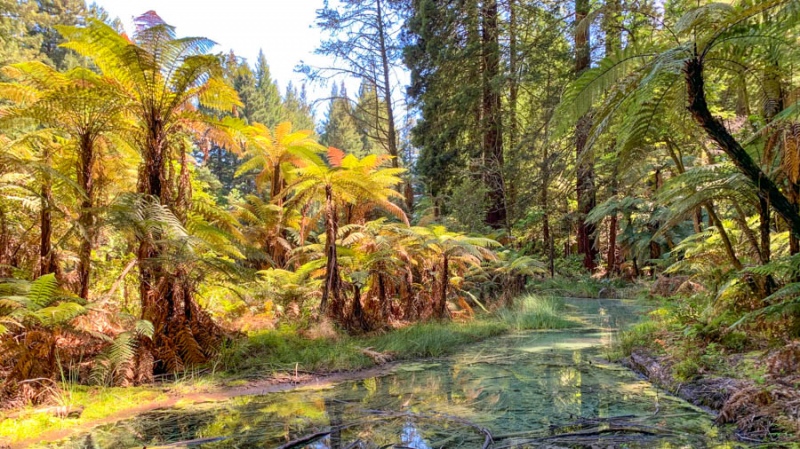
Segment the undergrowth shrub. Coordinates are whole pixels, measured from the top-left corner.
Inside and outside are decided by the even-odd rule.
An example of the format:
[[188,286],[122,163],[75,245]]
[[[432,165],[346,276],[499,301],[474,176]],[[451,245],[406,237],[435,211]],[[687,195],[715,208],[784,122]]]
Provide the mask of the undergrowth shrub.
[[662,324],[656,321],[651,320],[647,320],[632,326],[627,330],[620,332],[615,346],[615,350],[617,357],[625,357],[630,356],[633,350],[641,347],[653,349],[657,348],[655,341],[655,334],[663,329]]

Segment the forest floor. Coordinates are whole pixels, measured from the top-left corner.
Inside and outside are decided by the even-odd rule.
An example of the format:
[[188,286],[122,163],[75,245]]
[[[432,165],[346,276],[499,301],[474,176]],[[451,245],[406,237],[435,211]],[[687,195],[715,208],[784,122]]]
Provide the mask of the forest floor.
[[560,301],[532,296],[521,300],[516,311],[503,310],[466,320],[415,324],[372,335],[351,337],[337,333],[330,326],[322,325],[309,330],[300,331],[290,327],[254,332],[224,348],[213,365],[163,378],[151,385],[131,387],[111,387],[89,386],[64,383],[49,406],[6,411],[0,418],[0,449],[25,447],[30,444],[66,438],[98,425],[115,422],[151,410],[210,401],[221,401],[238,396],[260,394],[378,375],[391,370],[398,362],[443,357],[467,345],[516,330],[531,329],[557,329],[581,325],[562,317]]

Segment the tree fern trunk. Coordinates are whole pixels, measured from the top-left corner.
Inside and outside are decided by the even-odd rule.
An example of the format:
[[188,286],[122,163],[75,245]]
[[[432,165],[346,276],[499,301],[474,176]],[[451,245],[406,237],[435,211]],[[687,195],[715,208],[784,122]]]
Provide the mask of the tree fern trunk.
[[618,271],[617,269],[618,265],[616,259],[616,245],[618,225],[618,219],[616,213],[610,217],[609,224],[609,234],[607,254],[607,268],[606,266],[607,275],[610,276]]
[[703,62],[696,57],[687,61],[684,68],[689,102],[689,109],[694,119],[704,130],[720,147],[741,172],[755,185],[758,190],[759,197],[768,202],[771,206],[789,225],[793,235],[800,236],[800,216],[797,209],[772,181],[755,163],[738,141],[733,137],[719,120],[713,117],[708,108],[704,89]]
[[438,318],[443,319],[448,316],[447,303],[447,297],[449,278],[449,265],[448,256],[445,254],[443,257],[442,265],[442,269],[440,283],[440,288],[439,309],[437,312]]
[[40,194],[41,196],[40,202],[41,204],[40,219],[39,271],[36,277],[56,272],[55,260],[51,243],[52,237],[52,205],[53,201],[51,185],[49,178],[46,174],[45,180],[42,185]]
[[748,241],[761,264],[765,263],[762,252],[755,234],[749,226],[747,222],[747,216],[744,211],[738,203],[734,203],[733,206],[736,213],[734,217],[747,241]]
[[386,287],[383,275],[379,272],[377,276],[378,286],[378,297],[382,313],[383,320],[387,323],[391,316],[391,304],[386,294]]
[[354,294],[352,310],[350,322],[351,322],[351,329],[361,332],[370,330],[363,310],[361,295],[361,287],[357,284],[353,284]]
[[321,313],[326,313],[339,322],[342,322],[343,316],[342,304],[340,298],[340,291],[341,281],[340,277],[337,257],[336,238],[338,227],[335,206],[333,199],[333,195],[332,186],[326,185],[325,190],[326,194],[325,215],[326,242],[325,253],[327,258],[326,271],[326,279],[320,306]]
[[94,202],[94,167],[95,157],[93,141],[87,136],[83,136],[80,143],[79,165],[77,169],[78,183],[83,191],[84,197],[81,202],[81,208],[78,220],[81,230],[81,241],[78,253],[79,259],[78,273],[79,277],[79,284],[78,293],[81,298],[88,299],[91,268],[91,254],[95,231]]
[[770,215],[769,206],[766,200],[760,197],[759,198],[759,228],[760,238],[761,260],[765,263],[769,263],[771,256],[771,241],[770,232],[771,234],[770,223],[771,218]]
[[10,254],[11,240],[11,236],[9,231],[7,215],[6,211],[2,204],[0,204],[0,277],[10,277],[11,267],[12,264]]
[[414,272],[407,266],[402,286],[402,296],[403,294],[405,308],[404,319],[409,320],[416,319],[417,317],[415,312],[414,301],[415,298],[413,286],[414,280]]
[[[153,368],[156,374],[178,371],[190,366],[206,362],[215,352],[222,338],[222,331],[205,311],[201,309],[194,299],[194,286],[186,267],[176,261],[167,262],[162,260],[168,248],[162,244],[143,239],[139,243],[137,256],[140,273],[140,300],[142,304],[142,318],[151,322],[154,327],[154,334],[148,347],[154,361]],[[154,198],[158,198],[162,205],[169,207],[177,217],[185,218],[191,196],[185,150],[181,158],[181,172],[177,179],[170,167],[166,136],[160,118],[150,116],[146,146],[142,149],[144,161],[140,169],[138,188],[139,193]]]

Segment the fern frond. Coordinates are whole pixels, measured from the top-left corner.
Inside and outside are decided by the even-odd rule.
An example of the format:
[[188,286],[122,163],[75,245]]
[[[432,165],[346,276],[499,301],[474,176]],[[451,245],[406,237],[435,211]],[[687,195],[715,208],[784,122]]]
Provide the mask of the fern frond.
[[49,305],[57,299],[55,294],[58,288],[58,282],[54,274],[50,273],[42,276],[33,281],[30,285],[30,290],[26,296],[37,308],[43,308]]

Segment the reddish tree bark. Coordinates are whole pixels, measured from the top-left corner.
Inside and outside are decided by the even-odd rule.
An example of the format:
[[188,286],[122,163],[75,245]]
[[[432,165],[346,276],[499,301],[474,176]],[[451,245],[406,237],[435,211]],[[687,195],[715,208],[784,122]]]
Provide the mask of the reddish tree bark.
[[483,136],[483,146],[484,180],[489,192],[489,204],[486,217],[486,224],[496,229],[506,227],[507,212],[506,208],[505,189],[502,171],[504,163],[503,146],[501,100],[497,81],[500,73],[500,60],[498,22],[498,8],[496,0],[484,0],[482,7],[482,36],[483,96],[482,110],[484,131]]
[[[575,129],[577,175],[576,184],[576,191],[578,206],[578,227],[577,232],[578,252],[584,256],[583,265],[587,270],[592,271],[596,268],[596,260],[599,253],[594,244],[594,238],[596,231],[596,225],[586,222],[586,217],[596,205],[595,176],[593,159],[586,146],[592,122],[590,113],[579,119]],[[575,71],[578,76],[590,66],[590,47],[588,27],[579,26],[589,13],[589,0],[575,0],[576,21],[575,40],[576,58]]]

